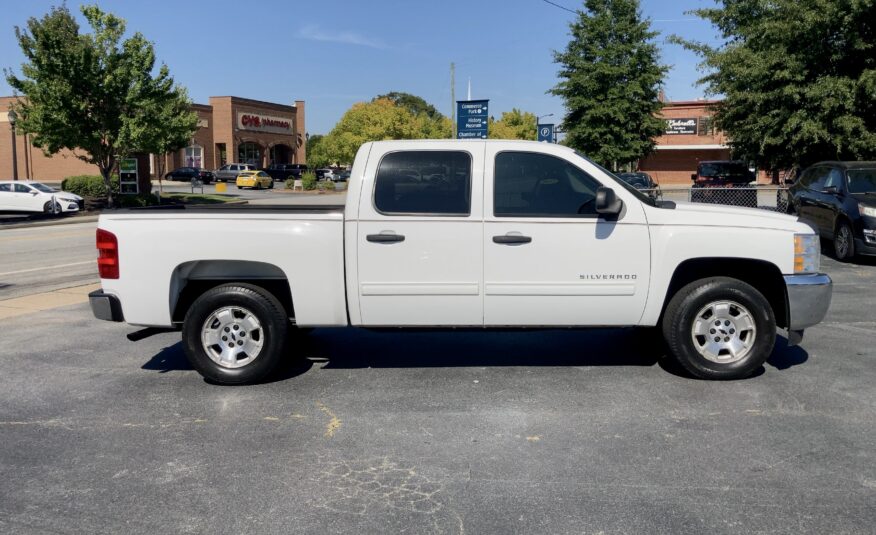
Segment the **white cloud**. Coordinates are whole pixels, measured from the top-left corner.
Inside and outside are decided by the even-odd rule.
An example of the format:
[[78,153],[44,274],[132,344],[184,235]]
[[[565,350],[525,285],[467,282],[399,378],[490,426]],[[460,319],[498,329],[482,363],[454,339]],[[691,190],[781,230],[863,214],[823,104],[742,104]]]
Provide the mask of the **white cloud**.
[[360,46],[364,46],[379,49],[384,49],[388,48],[386,44],[378,40],[372,39],[354,32],[327,30],[313,24],[305,26],[299,30],[297,37],[303,39],[328,42],[332,42]]

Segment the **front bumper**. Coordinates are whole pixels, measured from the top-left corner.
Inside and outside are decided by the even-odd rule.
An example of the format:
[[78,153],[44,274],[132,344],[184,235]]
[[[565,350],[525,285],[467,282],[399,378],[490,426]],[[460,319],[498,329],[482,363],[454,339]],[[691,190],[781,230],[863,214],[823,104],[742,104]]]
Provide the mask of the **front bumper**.
[[820,323],[826,316],[832,298],[832,282],[829,276],[825,274],[811,274],[807,275],[788,275],[784,276],[787,291],[788,305],[788,331],[793,334],[789,339],[793,343],[802,338],[802,331],[806,328]]
[[101,289],[89,293],[89,302],[94,316],[98,319],[116,322],[123,322],[124,320],[120,301],[116,296],[104,293]]

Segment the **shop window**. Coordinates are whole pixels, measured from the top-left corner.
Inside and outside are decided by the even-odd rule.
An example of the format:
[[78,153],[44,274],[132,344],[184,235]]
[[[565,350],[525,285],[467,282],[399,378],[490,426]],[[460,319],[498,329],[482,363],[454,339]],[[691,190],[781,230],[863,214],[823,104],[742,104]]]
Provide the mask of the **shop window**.
[[251,142],[248,142],[238,145],[238,162],[261,166],[261,149],[258,144]]
[[188,167],[203,168],[203,147],[195,145],[184,148],[184,166]]

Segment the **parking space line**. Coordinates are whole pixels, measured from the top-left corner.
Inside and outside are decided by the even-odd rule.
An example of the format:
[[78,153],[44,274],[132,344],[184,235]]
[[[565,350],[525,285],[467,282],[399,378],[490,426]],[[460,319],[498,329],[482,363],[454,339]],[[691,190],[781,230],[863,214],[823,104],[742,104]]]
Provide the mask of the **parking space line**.
[[89,264],[95,264],[95,260],[88,260],[90,261],[85,261],[58,265],[26,269],[22,270],[0,273],[0,277],[4,276],[48,270],[62,268],[70,267]]

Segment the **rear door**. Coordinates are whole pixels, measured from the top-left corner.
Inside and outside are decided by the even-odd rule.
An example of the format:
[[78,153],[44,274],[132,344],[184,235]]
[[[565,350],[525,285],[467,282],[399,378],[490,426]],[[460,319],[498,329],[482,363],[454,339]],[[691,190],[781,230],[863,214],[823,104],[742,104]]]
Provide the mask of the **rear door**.
[[[641,202],[589,162],[560,147],[544,149],[553,153],[500,150],[501,145],[488,145],[485,158],[484,286],[484,319],[487,326],[637,325],[644,310],[649,280],[650,242],[648,227]],[[625,205],[620,217],[606,219],[595,212],[596,189],[603,185],[612,188]]]
[[361,324],[371,326],[481,326],[483,322],[482,301],[482,193],[483,143],[462,144],[446,142],[424,144],[422,150],[392,151],[389,145],[376,144],[371,151],[360,190],[359,217],[356,233],[357,261],[357,287]]
[[4,183],[0,185],[0,210],[13,210],[13,197],[12,184]]

